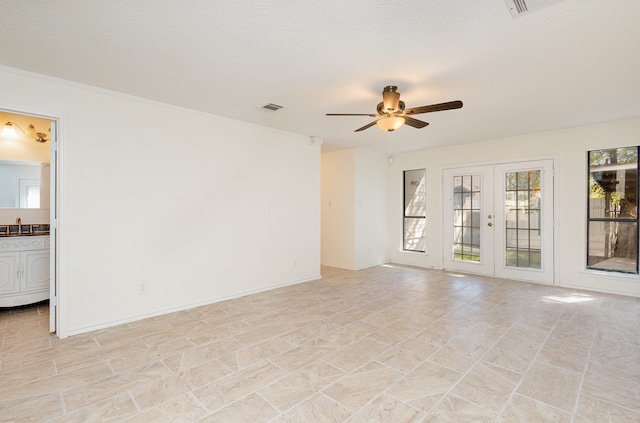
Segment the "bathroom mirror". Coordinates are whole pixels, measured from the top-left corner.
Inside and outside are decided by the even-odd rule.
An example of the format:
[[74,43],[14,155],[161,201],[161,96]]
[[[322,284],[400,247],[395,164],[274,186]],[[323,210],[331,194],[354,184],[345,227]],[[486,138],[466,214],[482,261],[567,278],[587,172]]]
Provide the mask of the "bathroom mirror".
[[49,174],[50,170],[49,163],[43,163],[33,162],[0,160],[0,208],[19,209],[40,209],[49,207]]

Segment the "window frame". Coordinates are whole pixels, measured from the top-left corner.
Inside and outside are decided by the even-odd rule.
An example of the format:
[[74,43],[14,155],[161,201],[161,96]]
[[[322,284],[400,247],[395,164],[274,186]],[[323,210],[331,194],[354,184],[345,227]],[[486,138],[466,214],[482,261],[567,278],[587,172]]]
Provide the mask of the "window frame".
[[[610,274],[629,275],[636,276],[640,274],[640,216],[638,210],[640,203],[640,146],[625,146],[621,147],[604,148],[587,151],[587,175],[586,234],[585,268],[589,271],[604,272]],[[618,150],[625,148],[636,148],[636,179],[635,183],[636,187],[635,191],[636,199],[636,217],[592,217],[592,165],[591,163],[592,153],[610,150]],[[591,239],[591,227],[593,222],[614,223],[635,223],[636,232],[634,237],[635,241],[635,270],[629,271],[614,269],[608,269],[600,267],[594,267],[594,265],[590,265]]]

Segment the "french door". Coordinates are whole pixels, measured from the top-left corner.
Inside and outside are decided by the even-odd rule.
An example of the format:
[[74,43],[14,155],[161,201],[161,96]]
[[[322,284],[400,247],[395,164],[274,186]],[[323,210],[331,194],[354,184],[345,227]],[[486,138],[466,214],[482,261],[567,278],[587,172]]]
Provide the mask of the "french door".
[[443,267],[450,270],[550,284],[553,284],[553,162],[549,160],[447,169],[443,171]]

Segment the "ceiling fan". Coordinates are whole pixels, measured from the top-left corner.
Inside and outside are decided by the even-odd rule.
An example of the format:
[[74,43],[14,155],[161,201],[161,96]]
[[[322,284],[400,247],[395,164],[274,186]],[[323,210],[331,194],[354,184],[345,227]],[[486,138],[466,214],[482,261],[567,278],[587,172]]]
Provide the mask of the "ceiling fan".
[[402,127],[405,123],[408,125],[418,129],[427,126],[429,123],[411,117],[411,115],[462,108],[463,104],[460,100],[406,109],[404,102],[399,100],[400,96],[396,86],[388,86],[384,88],[382,94],[384,100],[377,105],[377,114],[339,114],[335,113],[325,114],[328,116],[370,116],[378,119],[362,127],[355,130],[354,132],[362,131],[376,125],[381,129],[385,131],[393,131]]

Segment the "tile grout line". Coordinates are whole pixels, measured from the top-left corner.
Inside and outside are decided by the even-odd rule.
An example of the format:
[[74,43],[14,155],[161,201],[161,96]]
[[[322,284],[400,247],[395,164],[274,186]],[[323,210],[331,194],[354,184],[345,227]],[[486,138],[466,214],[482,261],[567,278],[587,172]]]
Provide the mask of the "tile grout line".
[[[498,344],[515,325],[517,321],[512,323],[502,336],[501,336],[488,348],[486,352],[475,361],[469,368],[447,391],[430,409],[426,414],[427,416],[445,400],[449,395],[453,395],[466,401],[476,405],[483,409],[492,414],[496,414],[496,418],[499,418],[503,410],[497,413],[487,409],[484,406],[476,404],[477,403],[462,398],[457,395],[453,394],[453,390],[466,378],[471,371],[482,359],[487,354]],[[449,367],[439,365],[446,368]],[[510,400],[507,400],[507,405]],[[455,369],[449,369],[455,371]]]
[[591,356],[593,351],[594,343],[594,337],[597,329],[600,325],[599,321],[598,323],[591,332],[591,340],[587,357],[586,363],[582,372],[580,384],[578,390],[578,394],[572,412],[570,423],[574,423],[576,417],[578,413],[580,403],[585,380],[587,371],[589,369],[591,361]]
[[[553,331],[557,325],[562,313],[556,319],[552,328],[550,328],[545,338],[541,343],[532,359],[527,368],[522,374],[516,385],[509,396],[509,400],[504,404],[502,408],[498,414],[498,417],[502,415],[506,409],[508,405],[512,402],[514,396],[517,392],[519,388],[522,384],[526,376],[536,361],[536,358],[540,353],[549,338],[550,338]],[[548,405],[550,405],[540,401],[538,401]]]
[[[455,372],[460,373],[456,370],[430,360],[430,358],[440,351],[456,337],[449,340],[412,368],[407,371],[403,376],[389,386],[382,392],[388,395],[393,396],[388,392],[391,387],[395,386],[407,377],[412,372],[422,365],[428,362]],[[467,371],[443,396],[440,400],[439,400],[427,411],[420,410],[426,418],[432,409],[434,409],[446,396],[450,394],[451,390],[464,378],[473,367],[482,357],[480,357]],[[447,313],[432,323],[441,322],[447,322],[446,317],[448,313]],[[486,351],[489,352],[498,341],[503,338],[510,328]],[[477,320],[470,323],[465,330],[471,327]],[[463,305],[451,311],[451,313],[463,307]],[[470,300],[464,304],[466,304],[474,300]],[[453,324],[457,322],[449,322]],[[496,305],[492,309],[498,306]]]

